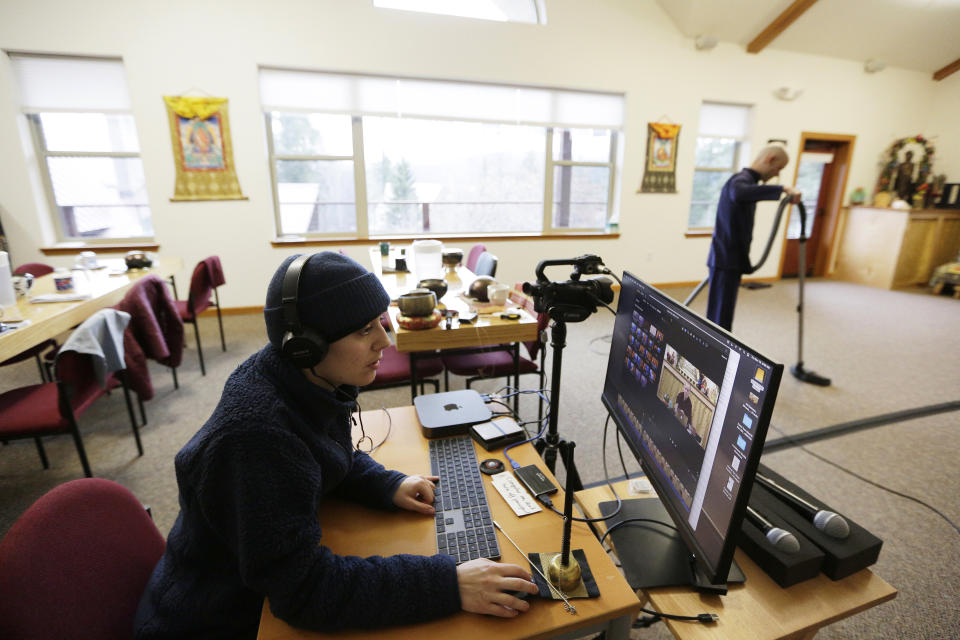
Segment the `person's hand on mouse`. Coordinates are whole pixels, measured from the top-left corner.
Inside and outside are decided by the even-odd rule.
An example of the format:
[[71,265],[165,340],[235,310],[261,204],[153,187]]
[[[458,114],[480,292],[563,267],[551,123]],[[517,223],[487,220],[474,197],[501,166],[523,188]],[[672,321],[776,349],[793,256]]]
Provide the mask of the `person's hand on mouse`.
[[498,563],[484,558],[480,558],[461,564],[457,568],[459,592],[461,601],[461,608],[465,611],[510,618],[528,610],[530,605],[527,601],[519,599],[506,591],[521,591],[532,595],[538,593],[538,589],[531,576],[526,570],[517,565]]

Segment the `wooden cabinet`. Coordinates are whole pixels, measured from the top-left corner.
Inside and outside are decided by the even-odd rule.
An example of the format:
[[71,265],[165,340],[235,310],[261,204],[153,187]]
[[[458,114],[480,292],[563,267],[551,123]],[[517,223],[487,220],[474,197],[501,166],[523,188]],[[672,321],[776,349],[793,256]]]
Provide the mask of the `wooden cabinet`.
[[833,274],[835,278],[887,289],[927,284],[934,269],[941,264],[955,260],[960,247],[960,211],[935,209],[904,211],[891,209],[853,206],[844,210],[845,219]]

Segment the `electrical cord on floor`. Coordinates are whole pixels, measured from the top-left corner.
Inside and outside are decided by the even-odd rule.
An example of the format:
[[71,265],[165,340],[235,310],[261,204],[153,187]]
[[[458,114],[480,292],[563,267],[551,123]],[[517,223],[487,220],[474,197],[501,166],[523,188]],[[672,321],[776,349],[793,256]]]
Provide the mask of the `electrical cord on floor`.
[[797,442],[788,434],[771,423],[769,426],[779,433],[789,441],[809,455],[870,485],[898,496],[914,502],[928,509],[946,521],[960,535],[960,527],[941,511],[920,499],[885,486],[867,478],[806,448],[803,444]]

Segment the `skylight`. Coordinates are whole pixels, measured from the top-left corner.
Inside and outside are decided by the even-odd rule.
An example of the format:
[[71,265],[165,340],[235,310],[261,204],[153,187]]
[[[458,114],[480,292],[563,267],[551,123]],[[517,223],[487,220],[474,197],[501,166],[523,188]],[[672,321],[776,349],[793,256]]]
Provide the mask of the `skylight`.
[[374,7],[471,18],[504,22],[516,22],[536,24],[545,24],[546,18],[542,0],[373,0]]

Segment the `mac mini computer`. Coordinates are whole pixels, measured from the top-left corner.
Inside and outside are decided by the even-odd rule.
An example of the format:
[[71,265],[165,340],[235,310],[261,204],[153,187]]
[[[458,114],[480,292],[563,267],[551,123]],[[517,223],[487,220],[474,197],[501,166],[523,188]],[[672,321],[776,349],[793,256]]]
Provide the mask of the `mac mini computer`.
[[428,438],[467,434],[470,426],[490,420],[492,414],[478,392],[469,389],[448,392],[422,395],[414,397],[414,405],[420,422],[423,435]]

